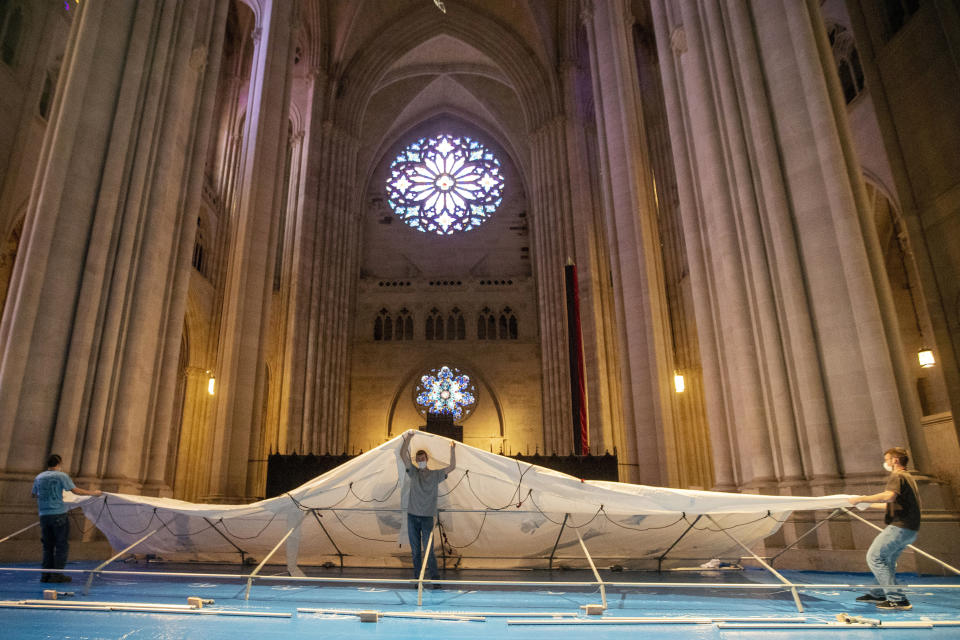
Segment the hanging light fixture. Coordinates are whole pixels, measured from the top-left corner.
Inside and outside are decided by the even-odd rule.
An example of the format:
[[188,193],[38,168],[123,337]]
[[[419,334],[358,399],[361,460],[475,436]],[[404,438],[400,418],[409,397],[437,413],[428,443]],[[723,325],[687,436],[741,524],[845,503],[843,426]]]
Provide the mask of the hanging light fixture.
[[917,355],[920,367],[924,368],[928,368],[932,367],[936,364],[934,355],[932,349],[925,347],[921,347],[919,350]]
[[685,384],[684,377],[681,372],[677,371],[674,375],[674,381],[675,391],[678,393],[683,393],[685,390]]

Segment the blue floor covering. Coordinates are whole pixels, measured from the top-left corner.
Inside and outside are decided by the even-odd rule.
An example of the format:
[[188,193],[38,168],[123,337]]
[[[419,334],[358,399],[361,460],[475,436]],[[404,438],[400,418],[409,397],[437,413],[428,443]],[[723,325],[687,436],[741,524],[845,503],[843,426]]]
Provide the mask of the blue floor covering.
[[[237,567],[118,564],[109,568],[141,571],[137,576],[99,576],[88,595],[82,595],[84,576],[76,573],[72,584],[41,584],[37,573],[0,570],[0,601],[40,599],[45,588],[75,594],[58,598],[71,602],[87,601],[185,604],[188,595],[216,601],[204,610],[289,613],[288,619],[163,613],[43,610],[0,608],[0,639],[142,640],[164,639],[237,640],[249,638],[310,639],[370,638],[411,639],[478,639],[489,640],[589,638],[595,640],[626,638],[821,639],[840,633],[843,637],[944,640],[960,638],[960,625],[927,629],[855,628],[815,629],[803,625],[834,622],[838,613],[879,619],[886,623],[901,621],[943,621],[960,619],[960,589],[927,589],[923,585],[960,584],[960,579],[900,574],[901,580],[914,586],[906,593],[915,607],[910,611],[880,612],[872,605],[854,601],[861,592],[842,588],[819,588],[802,591],[803,614],[799,614],[788,589],[752,590],[716,587],[646,588],[607,587],[608,607],[601,619],[625,617],[713,618],[722,617],[806,617],[792,629],[729,629],[713,624],[588,625],[578,624],[541,626],[507,624],[508,617],[488,617],[483,621],[446,621],[385,617],[376,623],[361,623],[356,616],[297,612],[298,607],[389,612],[471,612],[523,614],[579,613],[582,605],[601,603],[597,587],[514,587],[447,585],[443,589],[424,591],[422,608],[417,606],[417,589],[406,586],[349,584],[328,585],[263,581],[254,584],[249,600],[244,600],[245,582],[238,580],[149,576],[151,570],[238,573]],[[776,582],[765,570],[746,569],[742,571],[697,573],[601,572],[604,581],[633,582],[768,583]],[[486,571],[447,572],[446,579],[481,580],[590,581],[591,573],[579,571],[527,572]],[[787,579],[798,584],[867,584],[873,581],[869,574],[782,571]],[[314,569],[310,576],[404,578],[400,571],[369,569]],[[93,568],[82,563],[70,563],[68,570]],[[580,616],[580,620],[598,620],[598,616]]]

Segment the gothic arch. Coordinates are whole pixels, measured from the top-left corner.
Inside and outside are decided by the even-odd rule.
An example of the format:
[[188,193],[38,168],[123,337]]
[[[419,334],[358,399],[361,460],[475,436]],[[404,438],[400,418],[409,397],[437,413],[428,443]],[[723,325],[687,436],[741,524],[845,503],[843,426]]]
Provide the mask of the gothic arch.
[[383,163],[389,163],[390,159],[387,154],[403,141],[414,136],[415,131],[430,127],[432,123],[446,118],[462,126],[466,131],[475,132],[489,138],[502,148],[516,168],[522,182],[521,187],[524,194],[530,193],[527,171],[528,165],[516,147],[497,127],[489,126],[489,123],[477,123],[475,114],[466,114],[443,107],[437,107],[414,122],[391,128],[373,155],[365,173],[362,184],[369,186],[374,174]]
[[468,371],[473,376],[478,387],[482,389],[483,397],[490,399],[496,412],[500,438],[505,437],[503,410],[498,396],[498,392],[486,378],[478,367],[468,358],[442,350],[436,350],[430,356],[424,357],[415,365],[407,370],[396,388],[392,397],[386,419],[384,440],[394,437],[406,429],[406,427],[401,428],[394,425],[395,416],[398,405],[402,400],[407,398],[406,391],[421,372],[433,366],[437,366],[438,361],[446,360]]
[[385,32],[377,34],[376,42],[360,48],[362,53],[349,62],[341,79],[342,98],[338,102],[337,120],[344,124],[351,132],[357,132],[368,102],[393,64],[405,52],[437,35],[444,34],[469,44],[499,64],[519,99],[527,127],[530,132],[561,110],[559,92],[547,70],[537,63],[535,54],[514,33],[483,14],[466,5],[458,5],[458,10],[444,15],[426,2],[422,8],[411,12],[395,23]]

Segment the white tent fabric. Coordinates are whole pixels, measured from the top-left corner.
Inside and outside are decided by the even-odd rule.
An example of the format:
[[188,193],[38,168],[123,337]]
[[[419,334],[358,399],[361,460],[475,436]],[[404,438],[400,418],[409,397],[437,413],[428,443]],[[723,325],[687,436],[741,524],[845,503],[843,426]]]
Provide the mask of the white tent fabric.
[[[585,560],[577,535],[578,531],[594,559],[614,560],[629,567],[660,558],[669,549],[668,561],[739,557],[743,551],[722,529],[749,546],[774,533],[793,510],[831,509],[848,505],[847,496],[804,497],[759,495],[671,489],[611,482],[588,481],[460,444],[456,445],[456,468],[440,486],[439,513],[445,554],[466,567],[542,566],[553,553],[555,561],[572,566]],[[409,562],[405,511],[407,479],[398,456],[402,441],[399,436],[283,495],[247,505],[195,504],[171,499],[108,493],[101,497],[76,499],[83,511],[118,551],[153,533],[132,552],[155,554],[167,560],[239,561],[240,554],[262,560],[292,530],[271,561],[279,564],[284,556],[288,567],[342,560],[352,565],[399,566]],[[450,440],[417,431],[410,448],[428,450],[432,467],[447,466]]]

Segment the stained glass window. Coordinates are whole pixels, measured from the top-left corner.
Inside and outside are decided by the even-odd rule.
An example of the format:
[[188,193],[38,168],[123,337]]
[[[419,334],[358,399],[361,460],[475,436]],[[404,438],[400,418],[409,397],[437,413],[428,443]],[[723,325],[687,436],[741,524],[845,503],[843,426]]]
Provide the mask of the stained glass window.
[[493,153],[478,142],[467,137],[442,134],[432,138],[423,138],[407,146],[391,164],[389,177],[386,184],[389,204],[396,215],[411,227],[420,231],[447,235],[476,228],[495,212],[501,203],[504,184],[500,163]]
[[477,390],[470,377],[456,367],[443,366],[432,369],[422,376],[420,382],[415,391],[417,409],[424,415],[428,413],[450,415],[456,420],[466,419],[476,406]]

